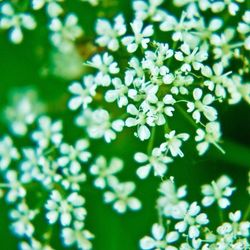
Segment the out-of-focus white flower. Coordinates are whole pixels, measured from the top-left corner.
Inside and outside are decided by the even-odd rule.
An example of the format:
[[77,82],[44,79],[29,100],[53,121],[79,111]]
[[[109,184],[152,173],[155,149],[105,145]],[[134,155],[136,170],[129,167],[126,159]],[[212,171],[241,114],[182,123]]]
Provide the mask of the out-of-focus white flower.
[[140,20],[136,19],[131,23],[131,27],[134,34],[134,36],[126,36],[122,39],[122,43],[126,46],[129,53],[134,53],[138,48],[140,46],[144,49],[148,48],[148,44],[150,41],[149,37],[153,36],[154,30],[152,25],[149,25],[144,28],[143,27],[143,22]]
[[81,27],[78,24],[78,18],[75,14],[71,13],[66,16],[64,20],[62,21],[57,17],[53,18],[49,24],[49,28],[51,31],[50,39],[53,45],[59,49],[60,51],[65,52],[72,51],[74,47],[74,43],[76,39],[77,39],[83,35],[83,31]]
[[12,132],[16,135],[23,136],[28,132],[28,125],[32,124],[38,116],[42,113],[44,109],[44,105],[38,100],[37,92],[31,89],[27,90],[21,91],[15,91],[11,96],[11,102],[9,106],[7,106],[4,113],[7,121],[10,127]]
[[89,231],[84,229],[84,223],[75,221],[77,222],[74,222],[72,227],[67,227],[63,228],[62,233],[62,237],[65,245],[67,246],[71,246],[75,243],[78,249],[89,250],[93,249],[92,246],[91,240],[94,238],[94,235],[90,232]]
[[17,208],[10,211],[10,217],[13,222],[12,222],[10,227],[13,232],[17,235],[23,237],[23,236],[32,237],[33,233],[34,233],[35,229],[32,223],[31,222],[35,217],[37,215],[38,211],[29,209],[29,208],[26,203],[22,202],[17,205]]
[[136,198],[132,196],[131,198],[130,194],[135,190],[136,186],[133,182],[129,182],[119,183],[117,179],[111,179],[113,180],[109,183],[109,187],[110,187],[112,191],[106,191],[104,194],[104,199],[106,203],[114,203],[113,208],[119,213],[125,213],[128,209],[135,210],[139,210],[141,207],[141,202]]
[[14,203],[20,198],[24,198],[26,195],[26,190],[20,181],[18,177],[18,175],[17,171],[13,170],[8,170],[5,175],[6,182],[6,186],[9,190],[5,197],[7,202],[10,203]]
[[199,153],[199,155],[203,155],[208,149],[210,144],[214,144],[215,146],[220,148],[217,143],[218,143],[221,136],[220,124],[217,122],[211,122],[207,123],[204,130],[200,128],[196,130],[197,136],[195,137],[195,141],[199,142],[198,143],[196,147]]
[[79,221],[83,221],[86,215],[86,210],[83,206],[85,202],[85,200],[82,196],[75,192],[70,194],[67,198],[63,198],[60,193],[56,190],[53,190],[50,196],[50,198],[47,202],[45,206],[47,210],[47,212],[46,216],[49,221],[50,225],[56,223],[60,218],[60,222],[62,226],[68,226],[72,223],[70,222]]
[[88,161],[91,156],[91,153],[87,150],[89,146],[89,141],[86,139],[80,139],[76,141],[75,146],[74,146],[64,143],[60,145],[60,151],[61,155],[57,160],[59,166],[66,167],[68,164],[69,170],[70,168],[71,173],[79,173],[81,169],[81,163],[84,163]]
[[38,10],[44,8],[45,6],[46,10],[46,11],[49,17],[56,17],[63,13],[63,9],[59,3],[64,2],[64,0],[32,0],[32,7],[34,10]]
[[202,200],[202,204],[207,207],[212,205],[215,202],[217,202],[218,206],[223,209],[227,208],[230,204],[230,202],[229,198],[235,190],[235,188],[230,186],[232,182],[232,181],[228,176],[224,175],[223,174],[216,182],[212,181],[211,185],[207,184],[202,186],[202,194],[205,196]]
[[173,246],[170,245],[170,244],[175,242],[179,239],[179,235],[178,232],[174,231],[168,232],[166,235],[165,230],[165,229],[162,225],[155,223],[152,227],[152,237],[148,236],[143,237],[140,241],[140,245],[141,249],[151,249],[164,250],[177,250],[177,248]]
[[167,217],[172,217],[173,213],[177,210],[183,206],[186,206],[187,202],[183,199],[187,194],[186,185],[184,185],[178,188],[176,188],[173,178],[174,177],[170,177],[170,179],[163,181],[160,185],[159,191],[161,195],[160,196],[157,201],[157,205],[163,215]]
[[5,2],[0,5],[0,11],[1,15],[0,20],[0,28],[5,30],[9,30],[9,35],[10,41],[16,44],[18,44],[22,42],[23,38],[23,34],[22,29],[32,30],[36,28],[36,23],[34,18],[30,14],[24,13],[17,13],[9,2]]
[[116,178],[114,175],[115,174],[121,171],[123,167],[123,161],[120,159],[115,157],[111,158],[110,162],[108,164],[106,158],[103,156],[99,156],[95,161],[95,162],[90,168],[90,173],[95,176],[96,176],[94,183],[95,186],[102,189],[106,188],[112,181],[112,180]]
[[116,134],[117,132],[121,132],[123,130],[124,124],[123,120],[118,119],[113,121],[110,120],[110,117],[108,112],[104,109],[97,109],[93,111],[90,109],[86,109],[82,115],[78,116],[76,121],[77,125],[81,127],[85,127],[87,131],[90,138],[98,139],[104,137],[105,141],[109,143],[116,138]]
[[134,158],[138,163],[145,164],[137,169],[136,174],[142,179],[143,179],[147,178],[151,170],[152,168],[155,176],[159,176],[161,177],[166,173],[167,169],[167,164],[173,162],[172,158],[165,155],[162,152],[159,148],[154,148],[149,156],[143,153],[139,152],[134,155]]
[[173,217],[176,219],[181,219],[181,221],[176,224],[175,225],[175,229],[179,231],[181,233],[187,232],[189,237],[189,238],[193,239],[199,237],[200,233],[200,226],[205,225],[209,222],[205,213],[200,213],[200,206],[198,206],[196,202],[194,202],[188,206],[182,206],[182,208],[178,210],[173,213]]
[[24,241],[19,244],[19,246],[20,250],[56,250],[50,246],[51,245],[45,244],[44,244],[35,239],[36,238],[31,237],[29,240],[29,243]]
[[92,75],[88,75],[83,78],[83,82],[82,84],[78,82],[73,82],[69,87],[69,91],[74,95],[70,100],[68,104],[70,109],[75,110],[81,107],[84,109],[88,107],[88,106],[92,101],[96,93],[96,88],[97,86]]
[[202,99],[203,92],[202,89],[198,88],[195,88],[193,92],[193,94],[194,102],[188,102],[187,104],[188,108],[187,112],[192,112],[192,116],[193,118],[197,123],[200,122],[201,117],[201,113],[203,113],[206,118],[210,121],[215,121],[217,118],[217,111],[214,107],[208,106],[213,103],[214,99],[214,96],[210,94],[206,94]]
[[165,1],[163,0],[150,0],[146,1],[136,0],[137,1],[133,1],[133,8],[135,12],[136,19],[144,20],[148,18],[150,18],[154,21],[155,20],[157,20],[157,16],[159,16],[161,12],[161,11],[159,8],[159,6]]
[[97,69],[98,71],[95,77],[95,82],[99,85],[107,87],[108,86],[111,84],[111,79],[112,81],[111,75],[115,75],[115,74],[119,73],[120,70],[118,66],[117,62],[115,62],[113,56],[109,54],[107,52],[102,55],[96,54],[88,63],[88,65],[92,67]]
[[61,143],[62,139],[63,136],[61,132],[62,130],[62,123],[61,121],[57,121],[53,122],[52,121],[49,117],[45,116],[43,116],[39,118],[38,122],[39,126],[39,130],[34,131],[32,134],[32,139],[37,142],[39,146],[43,149],[49,147],[51,142],[51,144],[57,146]]
[[115,17],[113,28],[111,25],[109,21],[105,19],[98,19],[97,21],[96,28],[96,32],[99,36],[96,40],[97,44],[103,47],[107,47],[109,50],[113,51],[117,51],[119,48],[119,37],[123,36],[126,32],[126,27],[123,16],[119,15]]
[[16,160],[19,159],[20,156],[17,149],[14,146],[12,140],[9,136],[5,135],[0,141],[0,170],[6,170],[9,166],[11,164],[12,160]]

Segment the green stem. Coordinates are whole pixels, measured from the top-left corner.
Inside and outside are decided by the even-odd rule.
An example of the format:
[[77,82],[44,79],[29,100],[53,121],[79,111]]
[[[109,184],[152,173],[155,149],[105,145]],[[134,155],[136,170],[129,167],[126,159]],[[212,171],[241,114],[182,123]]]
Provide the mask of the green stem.
[[250,202],[247,208],[243,217],[243,221],[247,220],[250,216]]
[[249,169],[250,169],[250,149],[242,145],[236,143],[229,140],[225,140],[223,143],[223,148],[225,152],[225,154],[217,153],[219,152],[210,152],[211,156],[215,159],[222,161],[226,163],[232,164]]
[[153,148],[154,140],[156,129],[156,127],[154,126],[151,131],[151,136],[148,144],[147,151],[148,155],[151,154],[152,148]]
[[[223,162],[236,165],[240,167],[244,167],[250,169],[250,163],[249,165],[250,159],[250,149],[245,146],[236,143],[229,140],[224,140],[223,145],[223,150],[220,146],[216,145],[215,146],[220,149],[221,153],[210,151],[210,155],[214,158]],[[180,112],[193,126],[197,128],[199,127],[198,125],[187,113],[180,105],[176,105],[176,107]]]
[[222,209],[218,206],[217,207],[218,209],[219,219],[222,225],[223,221],[224,223],[224,218]]

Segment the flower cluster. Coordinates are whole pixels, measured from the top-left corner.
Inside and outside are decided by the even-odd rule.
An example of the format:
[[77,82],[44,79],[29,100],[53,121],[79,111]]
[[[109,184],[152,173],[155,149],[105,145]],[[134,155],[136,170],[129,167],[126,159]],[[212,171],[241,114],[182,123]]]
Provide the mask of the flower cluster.
[[[250,222],[246,220],[242,219],[242,211],[238,210],[235,212],[229,212],[228,216],[229,220],[223,221],[214,229],[211,227],[208,214],[202,211],[203,208],[196,202],[189,203],[186,198],[187,192],[186,187],[184,186],[176,188],[173,178],[170,178],[160,184],[159,193],[160,191],[160,196],[157,201],[157,207],[159,214],[159,221],[152,225],[152,236],[144,236],[140,241],[140,245],[141,249],[165,249],[172,250],[183,249],[220,250],[231,250],[235,249],[244,250],[249,249],[250,245],[249,237],[250,235]],[[210,192],[209,199],[211,202],[208,201],[208,194],[204,192],[204,188],[209,189],[210,185],[202,186],[202,192],[205,196],[202,202],[205,206],[210,205],[212,201],[218,199],[218,193],[221,192],[221,200],[218,204],[219,207],[223,206],[225,209],[225,201],[228,205],[230,204],[227,198],[223,198],[223,193],[227,190],[233,190],[229,187],[231,180],[228,176],[221,176],[217,182],[212,181],[213,185],[218,184],[216,192]],[[228,191],[224,195],[228,197],[232,194],[232,191]]]
[[[189,201],[186,184],[177,188],[173,177],[166,178],[169,167],[188,154],[187,146],[202,156],[213,146],[223,153],[220,104],[234,105],[243,100],[250,104],[249,60],[250,56],[250,10],[245,9],[247,0],[172,0],[169,10],[164,0],[132,0],[133,15],[129,23],[121,12],[108,19],[104,17],[97,19],[95,27],[96,35],[94,48],[84,63],[84,75],[80,79],[74,79],[64,90],[63,102],[69,96],[65,109],[70,113],[64,121],[62,114],[52,113],[39,99],[35,90],[25,91],[18,95],[14,95],[4,111],[4,119],[10,132],[0,137],[0,195],[11,208],[9,213],[11,231],[20,239],[19,246],[21,250],[34,249],[53,250],[52,227],[56,226],[64,246],[87,250],[92,249],[94,235],[88,229],[85,189],[90,179],[95,187],[103,191],[103,201],[111,204],[116,213],[123,214],[129,210],[136,211],[142,209],[142,203],[134,194],[137,187],[135,181],[125,180],[119,176],[127,163],[125,159],[98,153],[98,143],[110,144],[122,138],[133,136],[138,145],[132,156],[137,166],[135,172],[140,179],[149,179],[152,175],[159,178],[159,195],[156,202],[159,220],[152,225],[151,235],[144,236],[139,243],[141,249],[170,250],[245,250],[250,249],[250,231],[249,212],[238,209],[234,212],[227,212],[231,205],[230,197],[236,190],[228,176],[224,175],[212,182],[201,186],[202,200]],[[79,14],[67,10],[65,0],[33,0],[20,7],[18,1],[0,1],[0,30],[7,30],[11,42],[17,44],[22,42],[25,30],[32,30],[39,26],[40,19],[35,20],[35,13],[42,12],[45,16],[46,26],[53,55],[60,55],[58,61],[65,56],[79,59],[85,34]],[[211,206],[217,206],[220,213],[213,224],[209,211]],[[42,216],[48,225],[37,232],[38,225]],[[81,0],[75,2],[88,2],[95,7],[101,0]],[[57,70],[68,72],[66,62],[63,69]],[[247,190],[250,194],[250,179]],[[68,139],[68,131],[73,133]],[[69,126],[76,126],[70,130]]]

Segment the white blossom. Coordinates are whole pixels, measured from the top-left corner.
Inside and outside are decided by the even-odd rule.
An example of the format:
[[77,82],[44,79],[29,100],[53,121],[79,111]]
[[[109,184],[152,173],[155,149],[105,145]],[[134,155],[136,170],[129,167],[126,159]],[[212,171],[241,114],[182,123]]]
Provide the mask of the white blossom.
[[75,14],[71,13],[66,16],[65,17],[63,21],[61,20],[57,17],[52,18],[50,24],[49,23],[49,28],[51,31],[50,39],[53,45],[59,49],[61,51],[65,53],[66,52],[72,51],[74,47],[74,42],[83,35],[83,31],[81,27],[78,24],[78,18]]
[[29,208],[26,203],[23,202],[18,204],[16,209],[11,210],[9,215],[12,221],[11,226],[10,226],[12,231],[17,235],[21,237],[23,236],[32,237],[33,233],[34,233],[35,229],[32,223],[31,222],[35,217],[37,215],[38,211],[29,209]]
[[90,168],[90,173],[95,176],[96,176],[94,183],[95,186],[102,189],[106,188],[112,181],[112,180],[116,178],[114,175],[115,174],[121,171],[123,167],[123,162],[121,159],[114,157],[110,159],[109,164],[104,156],[99,156],[95,161],[95,162]]
[[13,159],[14,160],[18,160],[20,156],[18,150],[14,147],[12,139],[8,136],[6,134],[0,141],[0,170],[6,170],[10,165]]
[[202,204],[207,207],[212,205],[213,203],[217,202],[218,206],[223,209],[227,208],[230,204],[230,202],[229,198],[235,190],[235,188],[230,186],[232,182],[232,180],[228,177],[229,176],[223,175],[216,181],[212,181],[211,185],[207,184],[202,186],[202,195],[203,193],[204,197],[202,200]]
[[193,92],[193,96],[194,102],[188,102],[187,104],[188,110],[186,111],[191,112],[192,112],[192,116],[196,123],[200,122],[201,117],[201,113],[210,121],[215,121],[217,118],[217,111],[214,107],[210,106],[208,106],[214,102],[214,96],[210,94],[205,94],[202,99],[203,92],[202,89],[198,88],[195,88]]
[[140,45],[143,49],[147,49],[149,41],[150,41],[149,37],[153,36],[154,30],[152,25],[149,25],[144,28],[143,27],[143,23],[141,20],[137,19],[135,19],[131,24],[132,32],[133,30],[134,35],[130,36],[126,36],[122,39],[122,43],[126,46],[129,53],[134,53],[138,48]]
[[117,62],[115,62],[113,56],[109,54],[107,52],[102,55],[96,54],[88,63],[88,65],[92,67],[97,69],[98,71],[95,77],[95,82],[99,85],[108,87],[111,83],[111,75],[115,75],[115,74],[119,73],[120,70],[118,66]]
[[92,102],[93,98],[96,94],[96,88],[97,86],[92,75],[88,75],[83,78],[83,82],[81,83],[77,82],[73,82],[69,87],[69,91],[74,95],[70,100],[68,104],[69,108],[73,110],[75,110],[81,107],[84,109],[86,109],[91,102]]
[[109,185],[111,189],[111,191],[106,191],[104,194],[104,199],[106,203],[114,203],[113,208],[119,213],[125,213],[128,209],[135,210],[139,210],[141,207],[141,202],[136,198],[132,196],[130,196],[134,191],[136,187],[134,183],[132,182],[127,182],[121,183],[116,180],[118,179],[112,179],[111,183],[109,183]]
[[32,7],[34,10],[38,10],[44,8],[45,6],[46,10],[46,11],[49,17],[56,17],[63,13],[63,9],[61,5],[59,3],[63,2],[65,0],[32,0]]
[[50,196],[50,198],[47,202],[45,206],[47,212],[46,216],[50,224],[56,223],[59,219],[62,226],[68,226],[70,225],[72,221],[83,221],[86,215],[86,210],[83,206],[85,202],[85,200],[82,196],[75,192],[70,194],[67,198],[63,198],[61,194],[56,190],[53,190]]
[[205,129],[198,128],[196,131],[197,134],[194,140],[198,142],[196,147],[199,153],[199,155],[203,155],[208,149],[210,144],[214,144],[215,146],[219,148],[219,147],[217,143],[219,142],[221,136],[220,125],[218,122],[210,122],[206,124]]
[[168,149],[173,157],[174,157],[178,156],[183,157],[184,155],[180,148],[181,148],[183,141],[184,141],[188,140],[189,136],[189,134],[185,133],[176,134],[176,132],[177,131],[173,130],[169,133],[167,133],[165,134],[166,142],[165,142],[160,145],[160,149],[164,152],[166,152]]
[[57,146],[61,143],[63,135],[62,134],[62,123],[60,120],[53,122],[52,121],[49,117],[45,116],[43,116],[39,118],[38,122],[39,126],[39,130],[34,131],[32,134],[32,139],[37,142],[39,146],[43,149],[46,148],[52,144],[53,145]]
[[67,246],[71,246],[74,244],[76,244],[77,248],[80,249],[84,250],[88,250],[92,249],[92,244],[90,240],[94,239],[94,235],[89,231],[85,229],[84,228],[84,224],[81,222],[74,222],[73,227],[67,227],[63,228],[62,233],[62,237],[65,245]]
[[109,50],[113,51],[117,51],[119,48],[119,37],[123,36],[126,32],[126,27],[124,19],[122,15],[115,16],[113,28],[111,25],[109,21],[105,19],[98,19],[97,21],[96,28],[96,32],[99,36],[96,40],[97,44],[103,47],[107,47]]
[[151,155],[148,156],[147,154],[141,152],[137,152],[134,156],[134,158],[138,163],[145,164],[145,165],[139,167],[136,172],[138,176],[142,179],[143,179],[147,178],[152,168],[155,176],[159,176],[161,177],[166,173],[167,169],[167,164],[172,162],[172,158],[164,155],[159,148],[154,148],[152,151]]
[[16,12],[13,7],[9,2],[5,2],[0,5],[0,11],[1,15],[0,20],[0,28],[5,30],[9,30],[9,35],[10,41],[16,44],[18,44],[22,42],[23,38],[23,33],[22,29],[32,30],[36,28],[36,22],[34,18],[29,14],[20,12],[20,13]]

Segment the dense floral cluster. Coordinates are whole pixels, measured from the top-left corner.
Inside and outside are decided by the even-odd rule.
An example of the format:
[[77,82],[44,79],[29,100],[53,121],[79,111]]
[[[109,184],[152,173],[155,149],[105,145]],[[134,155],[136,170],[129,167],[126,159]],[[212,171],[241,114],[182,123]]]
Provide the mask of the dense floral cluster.
[[[175,158],[185,156],[185,142],[194,141],[199,156],[205,154],[212,145],[224,153],[221,136],[220,114],[217,107],[221,104],[232,105],[244,100],[250,104],[250,83],[246,80],[249,73],[250,59],[250,11],[243,8],[244,0],[222,0],[218,1],[206,0],[173,0],[172,6],[179,15],[173,14],[166,8],[163,0],[133,0],[134,19],[128,25],[123,15],[118,13],[112,20],[102,18],[97,20],[95,29],[97,34],[95,42],[101,49],[84,63],[89,73],[83,75],[81,82],[77,81],[70,83],[68,90],[71,96],[68,102],[68,108],[76,115],[75,125],[86,132],[86,137],[76,138],[73,143],[65,140],[63,134],[63,122],[60,118],[56,121],[46,114],[46,106],[41,103],[33,90],[15,96],[12,103],[6,108],[4,116],[13,137],[6,134],[0,139],[0,170],[2,181],[0,193],[11,207],[9,215],[11,222],[10,230],[20,238],[20,249],[31,249],[50,250],[51,231],[44,228],[43,234],[35,232],[41,215],[45,217],[49,225],[59,224],[62,241],[65,246],[75,246],[80,249],[92,249],[92,240],[95,235],[85,228],[87,212],[83,192],[86,179],[91,175],[94,179],[94,186],[103,191],[104,203],[112,203],[114,211],[124,213],[128,210],[138,211],[142,206],[141,201],[133,195],[137,185],[131,181],[120,181],[117,176],[124,167],[124,161],[114,156],[110,159],[101,154],[97,156],[90,150],[92,140],[103,139],[105,143],[113,143],[125,129],[134,136],[143,144],[148,143],[147,152],[140,149],[132,156],[138,166],[136,173],[140,179],[150,178],[151,173],[160,179],[159,196],[156,203],[159,219],[152,227],[151,235],[143,237],[139,243],[141,249],[189,250],[194,249],[209,250],[250,250],[250,224],[247,211],[238,210],[220,218],[217,227],[210,226],[209,207],[216,204],[222,214],[231,206],[230,197],[236,190],[228,176],[224,175],[217,180],[201,187],[202,201],[188,202],[186,186],[177,188],[173,177],[164,180],[170,165],[175,163]],[[37,27],[34,11],[45,10],[48,20],[49,39],[54,47],[63,54],[74,50],[76,40],[84,34],[82,27],[78,24],[78,16],[73,13],[65,13],[63,8],[64,0],[32,0],[29,12],[20,12],[11,1],[2,1],[0,9],[0,29],[7,30],[10,41],[17,44],[23,41],[23,29],[32,30]],[[176,116],[180,116],[193,124],[193,130],[179,130],[175,123]],[[238,15],[228,25],[224,25],[224,18]],[[15,142],[21,138],[25,138],[26,146]],[[90,4],[97,5],[99,1],[89,0]],[[161,135],[161,140],[155,140],[155,134]],[[30,196],[38,202],[30,202]],[[250,194],[250,181],[248,189]]]

